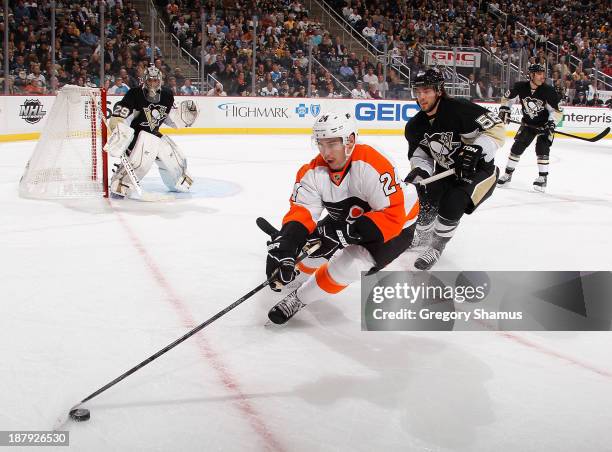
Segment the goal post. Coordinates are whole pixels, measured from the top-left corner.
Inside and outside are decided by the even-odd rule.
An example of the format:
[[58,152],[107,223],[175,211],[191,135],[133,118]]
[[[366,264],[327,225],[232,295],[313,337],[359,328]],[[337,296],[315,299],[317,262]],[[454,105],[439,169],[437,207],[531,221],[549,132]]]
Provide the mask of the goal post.
[[19,194],[25,198],[50,199],[108,197],[108,159],[103,147],[106,141],[106,128],[101,114],[106,111],[106,93],[104,89],[66,85],[60,89],[55,99],[40,137],[29,160],[19,185]]

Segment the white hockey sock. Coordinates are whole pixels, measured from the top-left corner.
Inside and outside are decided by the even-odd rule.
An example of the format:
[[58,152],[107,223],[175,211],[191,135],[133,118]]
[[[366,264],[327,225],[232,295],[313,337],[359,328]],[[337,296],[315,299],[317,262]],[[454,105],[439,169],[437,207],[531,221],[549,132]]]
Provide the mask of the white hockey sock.
[[537,160],[539,175],[542,176],[547,176],[548,174],[549,156],[547,155],[539,155],[537,156]]
[[357,245],[352,245],[335,253],[329,261],[320,266],[298,290],[297,295],[301,302],[306,304],[326,298],[341,291],[353,282],[359,280],[362,271],[368,271],[375,266],[375,261],[367,250],[361,246]]

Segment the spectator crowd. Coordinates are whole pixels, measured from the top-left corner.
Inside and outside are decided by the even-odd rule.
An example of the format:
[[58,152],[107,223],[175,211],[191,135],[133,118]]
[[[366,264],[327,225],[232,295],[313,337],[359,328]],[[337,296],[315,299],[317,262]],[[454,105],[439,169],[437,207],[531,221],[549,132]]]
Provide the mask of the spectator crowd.
[[[166,85],[177,95],[205,95],[250,96],[254,82],[257,96],[306,97],[404,98],[410,96],[410,82],[423,68],[423,48],[435,46],[475,48],[482,52],[481,67],[459,69],[471,98],[485,100],[502,96],[500,62],[510,62],[519,67],[535,62],[545,65],[550,80],[567,103],[578,105],[599,105],[596,90],[612,89],[612,74],[610,16],[608,0],[523,0],[483,2],[472,0],[421,0],[402,2],[387,0],[327,0],[328,10],[334,11],[347,29],[375,53],[387,48],[392,62],[385,73],[381,62],[370,54],[350,52],[342,40],[325,29],[298,0],[154,0],[160,16],[185,50],[200,59],[211,83],[202,90],[178,68],[170,68],[158,47],[152,48],[148,31],[139,12],[129,0],[107,0],[104,23],[100,23],[99,0],[56,1],[55,65],[51,53],[51,19],[50,0],[9,0],[9,87],[11,93],[46,94],[67,83],[83,86],[100,86],[100,56],[104,53],[104,83],[110,94],[123,94],[138,84],[144,69],[151,61],[164,72]],[[102,30],[106,44],[101,48],[99,38]],[[253,40],[258,51],[253,62]],[[202,10],[205,14],[205,24],[201,22]],[[253,15],[258,18],[254,28]]]

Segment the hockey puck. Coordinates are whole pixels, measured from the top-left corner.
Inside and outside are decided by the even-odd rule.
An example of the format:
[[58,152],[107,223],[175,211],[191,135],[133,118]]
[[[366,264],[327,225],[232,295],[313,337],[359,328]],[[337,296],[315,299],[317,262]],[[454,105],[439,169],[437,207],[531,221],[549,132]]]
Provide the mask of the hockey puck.
[[79,409],[75,409],[71,410],[69,414],[72,419],[78,422],[86,421],[90,419],[90,412],[88,409],[82,408],[77,408]]

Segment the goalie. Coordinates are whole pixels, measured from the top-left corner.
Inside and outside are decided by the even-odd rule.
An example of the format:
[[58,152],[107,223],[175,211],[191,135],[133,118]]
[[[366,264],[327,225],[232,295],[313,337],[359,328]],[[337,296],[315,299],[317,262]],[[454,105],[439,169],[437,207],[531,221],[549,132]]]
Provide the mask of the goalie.
[[[157,164],[162,180],[169,190],[175,192],[188,192],[193,182],[187,171],[187,161],[175,143],[169,137],[161,135],[159,128],[164,123],[174,128],[191,126],[197,118],[198,112],[195,102],[187,100],[181,102],[178,109],[173,110],[174,97],[170,89],[162,86],[162,73],[158,68],[151,66],[145,70],[142,86],[131,88],[114,107],[109,123],[110,134],[105,149],[111,156],[119,158],[125,154],[129,163],[128,168],[123,163],[118,166],[111,180],[110,189],[113,196],[139,198],[142,192],[137,183],[147,174],[154,162]],[[131,122],[127,121],[131,115]]]

